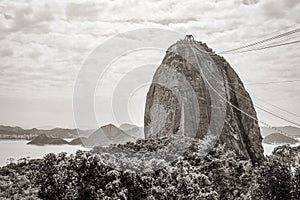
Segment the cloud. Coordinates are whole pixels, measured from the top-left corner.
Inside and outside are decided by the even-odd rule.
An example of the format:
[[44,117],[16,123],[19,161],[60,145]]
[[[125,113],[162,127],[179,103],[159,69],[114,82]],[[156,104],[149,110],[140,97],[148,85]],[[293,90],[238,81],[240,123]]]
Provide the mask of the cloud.
[[31,28],[43,22],[51,20],[52,18],[51,12],[49,11],[49,7],[45,5],[42,9],[36,10],[35,10],[31,7],[27,6],[29,7],[22,8],[18,10],[16,10],[15,9],[14,16],[9,18],[9,20],[13,20],[13,21],[10,27],[7,28],[8,31],[13,32],[24,30]]
[[32,52],[27,55],[32,59],[37,59],[43,54],[41,52],[37,50],[33,50]]
[[[50,0],[41,2],[37,0],[19,1],[2,0],[0,4],[0,94],[4,95],[27,99],[35,97],[49,97],[49,101],[65,96],[71,99],[75,81],[82,64],[89,54],[97,47],[116,34],[141,28],[160,28],[174,30],[184,34],[189,33],[194,34],[195,38],[205,42],[217,52],[241,46],[261,39],[277,33],[289,26],[295,24],[299,18],[300,6],[299,1],[291,0],[260,0],[256,4],[244,5],[245,0],[230,0],[206,1],[187,0],[183,2],[176,0],[154,1],[138,1],[134,0],[114,1],[107,0],[99,1],[82,0],[70,1]],[[281,48],[243,54],[229,55],[224,55],[245,82],[263,82],[268,80],[297,79],[300,75],[298,46],[286,46]],[[142,52],[138,56],[134,54],[124,58],[113,66],[107,75],[105,82],[105,92],[99,91],[101,95],[111,92],[111,85],[117,82],[123,74],[132,68],[134,64],[139,65],[154,61],[161,61],[164,53]],[[290,100],[289,105],[298,105],[295,100],[300,98],[296,87],[287,89],[283,86],[278,87],[268,86],[268,90],[260,86],[249,86],[249,93],[271,99],[275,92],[288,96],[294,93],[294,99]],[[285,107],[277,95],[276,104]],[[111,48],[119,48],[117,44]],[[137,40],[133,36],[130,40]],[[101,107],[108,107],[111,105],[105,105]],[[295,106],[291,109],[299,109]]]
[[1,49],[0,52],[0,56],[3,57],[9,57],[13,55],[14,54],[13,50],[9,48],[4,48],[6,49]]
[[289,16],[295,10],[299,10],[298,5],[299,7],[299,1],[291,0],[280,0],[273,2],[275,1],[270,0],[266,0],[261,4],[261,8],[264,15],[269,18],[281,18]]
[[13,18],[11,15],[3,13],[5,14],[3,14],[5,18],[5,19],[9,20]]
[[246,5],[253,5],[258,3],[260,1],[258,0],[242,0],[242,3]]
[[[102,5],[97,4],[94,2],[87,2],[85,3],[71,3],[67,6],[66,10],[66,14],[68,19],[90,19],[92,20],[98,17],[98,15],[102,10],[101,11],[100,6],[102,7]],[[104,8],[106,6],[104,5],[103,5]]]

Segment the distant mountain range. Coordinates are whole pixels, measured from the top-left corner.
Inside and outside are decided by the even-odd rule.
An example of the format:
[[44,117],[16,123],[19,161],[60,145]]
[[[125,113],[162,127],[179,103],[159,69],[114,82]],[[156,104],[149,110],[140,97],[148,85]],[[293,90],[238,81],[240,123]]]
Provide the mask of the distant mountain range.
[[263,137],[265,137],[273,133],[279,133],[277,132],[281,131],[286,135],[293,138],[300,138],[300,128],[295,127],[291,126],[283,126],[279,127],[275,127],[273,128],[265,127],[261,127],[261,132]]
[[79,136],[77,135],[83,136],[87,136],[91,134],[94,130],[86,130],[72,129],[56,128],[48,130],[38,129],[35,128],[31,129],[23,129],[19,127],[1,126],[0,127],[0,139],[25,139],[29,140],[40,135],[44,134],[49,137],[56,138],[75,138]]
[[[110,124],[98,128],[96,131],[92,130],[84,130],[72,129],[56,128],[48,130],[36,129],[37,128],[29,129],[23,129],[19,127],[0,126],[0,139],[26,139],[30,140],[38,136],[43,135],[53,139],[62,138],[74,138],[74,140],[70,142],[59,142],[58,143],[56,139],[54,143],[68,144],[75,145],[79,145],[83,143],[87,146],[106,145],[113,143],[125,143],[129,141],[133,141],[139,138],[144,138],[143,127],[139,127],[135,125],[129,124],[123,124],[119,127]],[[283,131],[284,135],[295,139],[300,137],[300,128],[289,126],[284,126],[282,127],[275,127],[275,129],[270,128],[266,127],[261,127],[261,132],[264,138],[265,137],[273,133],[279,133],[275,130]],[[32,143],[47,144],[52,143],[47,140],[43,137],[46,140],[44,142],[38,141]],[[274,141],[274,143],[283,143],[280,141]]]
[[58,145],[62,144],[79,145],[83,145],[88,147],[99,146],[107,146],[111,144],[124,144],[124,143],[137,140],[139,138],[144,138],[143,131],[143,127],[138,127],[134,125],[128,124],[123,124],[118,128],[112,124],[108,124],[99,128],[95,131],[88,135],[81,135],[69,142],[54,134],[51,135],[41,134],[37,136],[31,141],[27,144],[42,145],[49,144],[54,145],[52,144]]

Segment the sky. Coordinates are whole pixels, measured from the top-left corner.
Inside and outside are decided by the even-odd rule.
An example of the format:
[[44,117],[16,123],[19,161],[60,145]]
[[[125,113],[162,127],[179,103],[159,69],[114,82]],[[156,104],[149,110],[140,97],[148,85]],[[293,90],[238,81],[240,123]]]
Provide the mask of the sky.
[[[121,33],[146,28],[155,28],[171,30],[183,34],[193,34],[195,39],[207,43],[214,51],[219,52],[241,46],[279,33],[283,30],[299,28],[300,2],[296,0],[192,0],[180,1],[176,0],[154,1],[146,1],[128,0],[121,1],[107,0],[98,1],[36,0],[17,1],[1,0],[0,6],[0,124],[28,128],[36,127],[40,128],[59,127],[71,128],[76,127],[73,109],[73,94],[78,74],[86,60],[97,47]],[[286,110],[300,115],[300,82],[287,82],[275,84],[250,84],[265,82],[293,80],[300,79],[300,52],[298,44],[238,54],[223,54],[224,57],[238,74],[244,83],[255,104],[259,104],[289,119],[299,123],[300,117],[285,113],[258,100],[257,97]],[[143,125],[143,116],[146,94],[149,87],[146,83],[151,81],[153,74],[164,56],[164,50],[142,49],[118,57],[114,60],[104,75],[98,80],[95,94],[95,112],[99,126],[109,123],[120,124],[124,122],[115,119],[118,114],[113,107],[114,95],[120,84],[126,86],[129,73],[136,74],[137,79],[144,83],[136,86],[125,101],[132,124]],[[261,111],[257,110],[259,120],[274,126],[287,125],[291,124]],[[115,49],[120,48],[117,44],[111,47]],[[136,37],[129,38],[134,41]]]

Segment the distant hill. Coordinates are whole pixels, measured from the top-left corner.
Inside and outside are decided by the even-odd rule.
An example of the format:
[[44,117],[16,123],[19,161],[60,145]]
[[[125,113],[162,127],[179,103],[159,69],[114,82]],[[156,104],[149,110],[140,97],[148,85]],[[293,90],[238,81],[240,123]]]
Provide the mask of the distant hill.
[[291,137],[284,135],[280,133],[273,133],[267,136],[263,139],[263,142],[269,144],[294,144],[299,142],[298,140],[294,139]]
[[122,130],[112,124],[109,124],[101,127],[90,135],[84,143],[84,145],[92,147],[93,146],[107,146],[111,144],[123,144],[130,141],[135,141],[135,138],[131,136]]
[[40,145],[44,145],[48,144],[53,145],[57,145],[68,144],[68,142],[63,139],[59,138],[48,137],[46,134],[42,134],[38,136],[34,138],[34,139],[27,143],[27,144]]
[[260,127],[261,129],[262,136],[264,137],[278,131],[274,130],[276,129],[283,132],[289,136],[295,138],[300,137],[300,128],[295,127],[291,126],[283,126],[281,127],[274,127],[275,129],[270,128],[266,127]]
[[119,127],[119,129],[123,130],[124,131],[129,130],[133,128],[137,128],[138,126],[132,124],[124,123],[125,124],[121,124]]
[[24,131],[24,129],[21,129],[23,128],[16,126],[18,127],[13,127],[0,125],[0,130],[3,131],[7,131],[14,132],[18,133]]
[[56,128],[55,126],[47,125],[43,126],[35,127],[38,129],[46,130],[50,130]]
[[0,139],[28,139],[28,140],[40,135],[44,134],[48,136],[48,137],[59,138],[75,138],[79,136],[86,137],[90,135],[93,131],[94,130],[84,130],[72,129],[56,128],[48,130],[38,129],[35,128],[31,129],[23,129],[19,127],[1,126],[0,127]]
[[135,125],[129,124],[125,123],[127,124],[121,124],[119,128],[129,135],[136,138],[144,138],[144,129],[143,127],[139,127]]

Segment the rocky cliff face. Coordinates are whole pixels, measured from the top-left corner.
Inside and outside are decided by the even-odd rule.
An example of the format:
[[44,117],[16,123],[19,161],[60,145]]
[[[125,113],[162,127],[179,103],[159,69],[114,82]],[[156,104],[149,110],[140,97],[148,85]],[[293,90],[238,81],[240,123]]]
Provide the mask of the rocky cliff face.
[[239,77],[224,58],[217,55],[203,43],[195,41],[189,38],[177,42],[168,49],[162,62],[155,74],[147,96],[144,119],[144,130],[146,138],[152,138],[166,136],[174,134],[179,134],[190,137],[202,139],[208,136],[213,136],[217,137],[219,143],[225,144],[225,147],[235,151],[241,156],[256,162],[263,159],[263,153],[262,140],[255,110],[251,99]]

